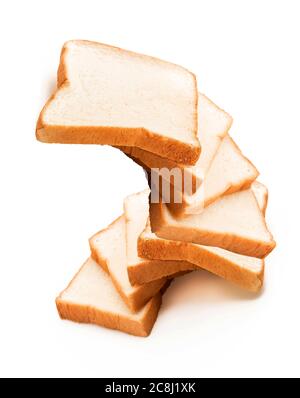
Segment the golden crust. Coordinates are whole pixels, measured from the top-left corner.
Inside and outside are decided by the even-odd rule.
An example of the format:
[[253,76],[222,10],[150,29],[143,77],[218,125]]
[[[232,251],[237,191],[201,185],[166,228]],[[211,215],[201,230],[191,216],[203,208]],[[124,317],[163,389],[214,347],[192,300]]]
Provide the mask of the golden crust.
[[109,272],[109,263],[108,259],[103,256],[101,252],[97,247],[95,243],[95,239],[97,238],[115,223],[121,218],[119,217],[105,229],[92,236],[89,240],[90,247],[91,251],[91,256],[105,271],[109,273],[112,280],[118,292],[123,300],[132,311],[136,312],[141,308],[162,288],[166,281],[165,279],[155,280],[143,285],[137,286],[135,288],[130,295],[126,294],[114,276],[114,275]]
[[[191,174],[192,191],[194,192],[197,186],[201,184],[202,180],[197,173],[196,174],[192,168],[186,168],[186,165],[181,164],[154,154],[137,147],[121,146],[117,146],[118,150],[119,149],[138,164],[144,168],[151,178],[151,168],[166,168],[170,170],[177,168],[181,169],[182,177],[184,172]],[[183,178],[182,179],[182,190],[184,189]],[[172,178],[171,181],[172,184]]]
[[[241,267],[237,264],[222,257],[212,253],[204,247],[185,242],[174,241],[162,239],[148,239],[142,234],[138,241],[138,251],[140,256],[151,259],[164,260],[177,260],[186,261],[194,266],[202,268],[242,287],[250,291],[257,292],[263,286],[264,266],[264,262],[262,259],[262,268],[257,272]],[[172,271],[176,271],[174,267]],[[150,268],[147,272],[151,272]]]
[[149,282],[161,279],[167,277],[167,278],[180,276],[181,274],[195,269],[196,267],[192,264],[185,261],[180,261],[172,260],[174,261],[158,260],[152,259],[147,261],[147,259],[143,259],[140,263],[127,267],[129,279],[132,285],[149,283]]
[[149,335],[156,320],[161,303],[161,294],[159,293],[147,304],[148,308],[141,322],[126,317],[121,315],[103,311],[91,306],[81,305],[63,300],[60,295],[56,300],[57,309],[61,318],[83,323],[90,323],[112,329],[118,330],[137,336],[145,337]]
[[[60,61],[57,73],[57,86],[56,90],[50,97],[47,101],[39,115],[36,127],[36,137],[38,140],[43,142],[42,135],[42,131],[45,127],[45,125],[43,121],[44,113],[48,106],[55,98],[57,92],[65,86],[69,85],[69,82],[68,82],[66,69],[65,58],[67,50],[66,42],[61,51],[60,57]],[[47,142],[49,141],[44,141]]]
[[95,249],[95,239],[97,239],[100,235],[106,231],[121,219],[122,216],[119,216],[117,219],[110,223],[107,227],[96,233],[89,239],[89,244],[91,251],[91,255],[92,259],[96,261],[97,264],[101,266],[104,271],[109,274],[109,270],[107,264],[107,259],[101,255],[100,251],[96,250]]
[[[259,172],[252,162],[245,156],[242,153],[240,149],[236,143],[231,139],[232,144],[235,147],[236,151],[240,153],[243,158],[247,161],[253,170],[253,175],[246,178],[238,183],[228,183],[225,189],[221,192],[213,196],[204,199],[203,207],[205,208],[220,198],[220,197],[250,188],[251,184],[258,178]],[[174,203],[174,192],[171,190],[170,202],[167,205],[173,215],[179,218],[184,217],[188,215],[187,210],[190,205],[186,200],[185,195],[182,195],[182,203]],[[204,182],[205,185],[205,179]]]
[[[219,247],[240,254],[260,258],[264,258],[275,248],[276,244],[270,232],[270,241],[262,241],[259,239],[254,240],[243,236],[236,235],[232,233],[224,233],[216,231],[208,231],[195,228],[173,225],[168,225],[167,221],[165,220],[162,207],[162,203],[150,203],[150,216],[152,231],[156,233],[158,237],[174,240],[197,243],[203,245]],[[266,229],[267,227],[265,221],[262,215]]]
[[[151,168],[166,168],[170,170],[174,168],[180,168],[182,174],[184,171],[190,173],[192,178],[192,191],[194,192],[198,186],[202,183],[202,179],[196,171],[195,169],[187,167],[183,164],[177,163],[173,161],[144,150],[137,147],[121,146],[116,147],[119,149],[150,173]],[[203,97],[205,97],[206,101],[210,102],[212,106],[218,108],[220,112],[224,112],[228,117],[227,125],[222,135],[219,136],[220,143],[221,145],[222,140],[226,135],[231,127],[233,122],[233,118],[226,112],[218,106],[216,104],[203,94],[200,94]],[[213,156],[210,165],[214,158]],[[199,99],[199,93],[197,98]],[[182,191],[184,188],[182,185]]]
[[[119,146],[126,144],[129,146],[136,146],[149,151],[188,165],[195,164],[200,154],[200,148],[195,149],[192,145],[181,142],[172,138],[167,138],[151,132],[143,128],[128,128],[112,127],[90,126],[66,126],[46,125],[43,121],[42,116],[40,116],[36,133],[36,137],[39,141],[47,143],[78,144],[93,144]],[[46,105],[52,100],[53,96]]]
[[[253,177],[246,179],[238,184],[229,184],[224,192],[221,192],[217,195],[212,196],[204,199],[203,206],[204,208],[208,206],[223,196],[237,192],[242,190],[249,189],[254,180],[258,177],[259,173],[257,172]],[[187,211],[190,205],[186,200],[185,195],[182,195],[182,203],[174,203],[174,192],[171,188],[170,193],[170,203],[166,203],[168,208],[175,217],[180,218],[186,217],[189,213]]]
[[[197,136],[197,105],[198,97],[196,76],[192,73],[188,72],[192,75],[195,87],[195,98],[194,133],[195,143],[198,142],[198,146],[185,143],[172,138],[165,137],[142,128],[128,128],[114,127],[92,126],[71,126],[49,125],[44,122],[44,113],[50,103],[55,97],[55,93],[49,99],[42,110],[39,116],[36,128],[36,137],[39,141],[48,143],[81,144],[95,144],[119,146],[136,146],[153,153],[187,165],[194,165],[200,156],[201,148]],[[66,56],[68,49],[66,42],[61,53],[57,81],[58,82],[57,91],[62,90],[64,86],[69,84],[66,62]],[[103,44],[85,41],[77,41],[85,44],[95,46]],[[112,47],[117,51],[125,51],[116,47]],[[144,57],[143,55],[131,53],[137,56]],[[164,62],[158,60],[155,62]]]
[[[119,149],[139,165],[147,172],[149,187],[151,187],[151,170],[148,165],[155,168],[159,168],[164,167],[171,168],[171,164],[175,164],[174,162],[162,158],[142,150],[138,148],[134,148],[121,146],[122,147],[116,147]],[[228,183],[226,188],[218,194],[204,199],[203,207],[205,208],[220,198],[220,197],[250,188],[251,184],[256,180],[259,175],[259,172],[250,160],[246,156],[242,155],[249,163],[253,169],[254,173],[250,178],[250,176],[239,183],[234,184],[232,183]],[[175,203],[174,198],[174,191],[172,188],[172,184],[173,180],[171,178],[170,199],[170,203],[166,203],[168,208],[175,217],[180,218],[186,217],[189,213],[188,212],[190,205],[184,194],[181,196],[182,202],[180,203]],[[192,192],[195,192],[199,180],[196,175],[192,173]],[[159,192],[162,192],[161,188],[162,178],[160,176],[160,183]],[[241,151],[235,142],[233,142],[237,150],[241,153]],[[264,214],[268,202],[265,202],[265,209],[261,209]],[[182,193],[185,187],[182,184]],[[165,162],[166,166],[163,166]]]
[[259,207],[261,211],[265,218],[266,212],[266,211],[268,203],[268,199],[269,195],[267,187],[260,183],[259,184],[263,185],[264,189],[263,200],[262,202],[258,202],[256,195],[255,196],[256,199]]

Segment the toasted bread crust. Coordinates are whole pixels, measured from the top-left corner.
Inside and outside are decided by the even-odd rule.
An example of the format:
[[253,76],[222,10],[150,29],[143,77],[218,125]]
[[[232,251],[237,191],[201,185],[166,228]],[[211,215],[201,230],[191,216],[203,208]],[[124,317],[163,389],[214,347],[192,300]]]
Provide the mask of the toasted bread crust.
[[103,256],[101,252],[97,247],[95,243],[95,239],[97,238],[121,218],[119,217],[112,223],[106,228],[91,237],[89,241],[91,252],[91,256],[110,276],[118,292],[124,301],[130,309],[135,312],[142,308],[153,296],[159,292],[166,282],[165,279],[156,280],[136,287],[130,295],[126,294],[114,276],[114,275],[109,272],[109,263],[108,259]]
[[121,315],[99,310],[99,309],[89,306],[81,305],[63,300],[60,296],[56,299],[56,303],[57,309],[61,318],[82,323],[90,323],[125,332],[137,336],[145,337],[149,335],[156,320],[161,303],[161,295],[159,292],[148,304],[148,308],[143,319],[139,322]]
[[[202,183],[202,178],[197,171],[193,168],[186,167],[186,165],[182,164],[176,162],[157,155],[153,153],[149,152],[137,147],[119,146],[118,148],[137,163],[140,165],[150,173],[151,168],[166,168],[170,170],[174,168],[179,168],[181,172],[190,173],[192,180],[192,191],[194,192],[198,186]],[[229,114],[219,107],[216,104],[203,94],[198,93],[198,101],[199,99],[199,94],[207,100],[214,107],[219,109],[219,111],[224,113],[228,116],[227,124],[222,134],[218,135],[219,141],[219,146],[221,143],[223,138],[225,137],[232,125],[233,121],[232,117]],[[216,154],[211,159],[208,168],[211,164],[213,160]],[[182,185],[182,190],[184,189]]]
[[[259,172],[252,162],[245,156],[243,154],[237,144],[231,139],[232,144],[235,148],[241,155],[249,164],[253,170],[253,174],[247,178],[236,183],[229,182],[222,192],[221,190],[218,194],[204,198],[203,204],[201,207],[205,208],[223,196],[226,195],[250,188],[251,184],[258,178]],[[182,194],[182,203],[175,203],[174,198],[174,194],[171,189],[171,199],[167,206],[174,216],[181,218],[189,215],[190,203],[186,200],[186,196]],[[206,183],[204,179],[204,184]],[[204,188],[205,189],[205,184]]]
[[[205,198],[203,202],[203,208],[205,208],[223,196],[237,192],[242,190],[249,189],[254,180],[259,176],[258,170],[257,173],[252,177],[244,180],[238,184],[228,184],[226,189],[218,194],[210,197]],[[183,218],[191,214],[189,212],[190,204],[186,200],[185,195],[182,195],[182,203],[175,203],[173,199],[174,197],[174,192],[170,189],[170,203],[166,203],[168,208],[174,216],[179,218]]]
[[[268,201],[268,197],[269,195],[267,187],[261,183],[257,181],[256,180],[254,184],[252,184],[252,189],[258,205],[261,211],[265,218]],[[255,191],[256,191],[254,186],[255,184],[262,187],[260,188],[263,188],[263,194],[262,201],[259,201],[257,196],[256,195]]]
[[[257,169],[249,159],[243,155],[243,156],[249,163],[253,169],[254,172],[252,176],[245,179],[236,184],[228,183],[226,188],[218,194],[204,198],[203,204],[201,204],[201,209],[208,206],[223,196],[250,188],[251,184],[258,178],[259,172]],[[148,176],[148,183],[151,188],[151,169],[147,166],[151,163],[146,160],[147,152],[138,148],[124,147],[125,146],[116,148],[118,148],[146,171]],[[174,191],[172,187],[173,180],[171,178],[170,199],[170,203],[167,203],[168,208],[175,217],[182,218],[190,215],[191,205],[184,194],[181,195],[182,203],[175,203],[174,198]],[[191,170],[192,176],[192,192],[195,192],[196,188],[200,182],[196,175]],[[154,155],[156,159],[161,159],[157,166],[151,166],[158,168],[163,167],[164,159]],[[169,168],[172,163],[168,160],[165,167]],[[238,146],[233,142],[237,150],[241,152]],[[266,201],[265,208],[261,210],[264,214],[267,205]],[[151,161],[155,158],[150,153]],[[160,186],[159,192],[161,192],[161,184]],[[173,161],[172,164],[176,164]],[[184,189],[182,185],[182,191]],[[204,183],[205,185],[205,178]]]
[[164,260],[149,259],[148,261],[144,258],[141,262],[132,266],[127,266],[128,274],[131,285],[143,284],[163,278],[177,277],[179,274],[196,269],[194,265],[185,261],[180,261],[172,260],[168,261]]
[[[201,245],[214,246],[228,250],[240,254],[260,258],[264,258],[275,248],[276,244],[270,232],[270,240],[266,241],[256,240],[230,233],[224,233],[216,231],[212,232],[213,231],[200,230],[196,228],[173,225],[169,225],[165,219],[162,209],[162,203],[150,203],[150,215],[152,231],[156,233],[159,237],[171,240],[176,240],[201,244]],[[267,229],[266,223],[262,214],[262,218],[266,228]]]
[[[174,168],[178,168],[181,170],[182,176],[184,171],[191,176],[192,190],[195,191],[197,186],[201,184],[202,180],[193,168],[186,167],[185,165],[176,162],[162,157],[149,152],[137,147],[121,146],[116,147],[119,149],[138,164],[144,168],[148,173],[150,179],[151,173],[151,168],[159,168],[157,169],[166,168],[170,170]],[[183,190],[183,183],[182,188]]]
[[[175,139],[166,137],[142,128],[128,128],[114,127],[92,126],[76,126],[48,125],[44,120],[44,114],[51,101],[55,98],[55,92],[49,99],[42,110],[39,116],[36,128],[36,137],[39,141],[48,143],[81,144],[95,144],[119,146],[136,146],[160,156],[168,158],[180,163],[191,165],[195,164],[199,157],[201,150],[197,135],[197,126],[198,122],[197,113],[197,107],[198,97],[196,76],[191,72],[188,71],[193,78],[195,90],[195,98],[194,131],[195,145],[185,143]],[[68,74],[66,63],[66,56],[68,49],[66,42],[61,52],[60,63],[58,70],[57,83],[57,91],[62,89],[64,86],[69,85]],[[98,46],[103,44],[86,41],[78,41],[87,45]],[[115,49],[119,51],[129,51],[113,47]],[[143,55],[132,53],[143,58]]]
[[[43,115],[38,120],[38,126],[36,132],[36,138],[40,141],[46,143],[77,144],[93,144],[104,145],[121,146],[126,144],[129,146],[136,146],[146,150],[184,164],[189,165],[195,164],[199,157],[200,153],[200,148],[195,149],[192,145],[181,142],[172,138],[167,138],[151,132],[143,128],[130,128],[91,126],[72,126],[46,125],[43,121]],[[54,98],[52,97],[45,106]]]
[[266,215],[266,211],[268,202],[268,190],[265,194],[265,204],[264,206],[261,210],[264,216]]
[[[138,240],[138,251],[140,256],[151,259],[162,260],[179,260],[187,262],[194,266],[202,268],[246,289],[250,291],[256,292],[261,289],[263,284],[264,268],[264,262],[263,262],[261,270],[257,272],[241,267],[237,264],[217,255],[212,253],[199,245],[195,245],[190,243],[176,241],[161,239],[147,239],[143,233]],[[171,272],[175,272],[175,266]],[[149,273],[152,271],[149,268]]]

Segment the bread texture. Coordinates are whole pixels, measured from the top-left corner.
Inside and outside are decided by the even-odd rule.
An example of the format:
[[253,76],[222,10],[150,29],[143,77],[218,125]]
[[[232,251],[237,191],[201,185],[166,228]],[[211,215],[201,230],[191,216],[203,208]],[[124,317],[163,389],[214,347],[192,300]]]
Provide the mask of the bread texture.
[[132,286],[129,280],[127,270],[126,245],[126,238],[125,219],[123,215],[116,220],[107,228],[97,233],[89,240],[92,258],[109,274],[117,290],[131,311],[137,311],[144,306],[146,302],[156,294],[162,288],[166,281],[163,279],[151,282],[147,284]]
[[[232,117],[220,108],[204,95],[198,92],[198,138],[201,144],[201,154],[195,165],[188,167],[184,164],[178,163],[154,154],[137,147],[131,147],[125,146],[119,147],[122,151],[136,161],[140,165],[149,171],[155,168],[165,168],[170,171],[177,167],[181,171],[182,176],[185,174],[192,182],[193,193],[202,182],[213,160],[222,141],[232,124]],[[169,182],[174,182],[166,172],[165,179]],[[177,189],[182,189],[181,184]]]
[[208,206],[224,195],[233,193],[250,187],[252,183],[260,175],[256,168],[243,154],[232,138],[227,134],[223,139],[219,147],[210,167],[204,177],[204,181],[193,195],[188,195],[183,192],[181,203],[177,203],[174,199],[174,191],[171,190],[170,203],[167,204],[170,211],[177,217],[184,217],[192,214],[196,214],[200,213]]
[[[150,223],[148,218],[147,226],[139,238],[138,243],[138,254],[142,257],[155,260],[180,260],[184,266],[178,267],[174,264],[173,267],[166,268],[160,268],[154,263],[149,262],[146,266],[137,266],[128,270],[133,280],[138,277],[140,281],[149,281],[163,276],[172,275],[177,271],[190,270],[192,265],[196,269],[202,268],[219,276],[243,288],[253,292],[259,291],[263,285],[264,267],[264,260],[234,253],[223,249],[185,242],[164,239],[157,236],[151,231]],[[262,211],[266,210],[268,192],[265,186],[255,181],[254,191],[260,207]]]
[[182,274],[182,272],[193,270],[194,266],[183,261],[173,261],[151,260],[143,258],[138,255],[137,246],[139,236],[145,229],[149,216],[149,204],[148,199],[150,192],[149,188],[144,191],[130,195],[124,200],[124,211],[126,234],[126,242],[127,268],[129,280],[132,285],[141,284],[160,279],[164,277],[173,278]]
[[74,40],[64,44],[61,54],[57,82],[57,91],[47,102],[41,113],[37,124],[36,135],[38,140],[49,143],[100,144],[135,146],[163,157],[189,165],[195,164],[200,154],[200,146],[197,136],[197,104],[198,98],[196,78],[192,73],[181,67],[161,60],[103,44],[88,41]]
[[268,202],[268,190],[266,186],[261,183],[257,181],[254,181],[251,186],[251,188],[254,194],[260,209],[262,212],[265,217],[265,215]]
[[181,218],[177,218],[171,214],[166,205],[161,202],[150,204],[150,215],[152,231],[159,237],[171,240],[177,240],[222,248],[236,253],[254,257],[263,258],[272,251],[276,244],[272,236],[267,227],[263,213],[260,209],[253,190],[249,189],[224,196],[209,206],[200,214],[195,214]]
[[57,297],[56,301],[57,309],[61,318],[82,323],[91,323],[108,328],[122,331],[136,336],[140,336],[144,337],[149,335],[156,320],[161,303],[161,293],[157,293],[140,311],[136,312],[130,311],[117,292],[109,276],[93,259],[89,258],[83,265],[63,292]]
[[[164,239],[158,237],[151,232],[150,223],[141,235],[138,242],[138,250],[140,256],[155,260],[180,260],[185,266],[180,267],[180,271],[187,271],[199,269],[204,269],[225,279],[249,291],[257,292],[263,286],[264,266],[264,260],[258,258],[241,255],[219,248],[190,243]],[[166,269],[160,269],[154,265],[148,264],[148,267],[142,268],[130,269],[132,280],[136,278],[136,274],[141,282],[144,274],[144,281],[149,281],[163,276],[174,275],[179,268],[174,266]]]

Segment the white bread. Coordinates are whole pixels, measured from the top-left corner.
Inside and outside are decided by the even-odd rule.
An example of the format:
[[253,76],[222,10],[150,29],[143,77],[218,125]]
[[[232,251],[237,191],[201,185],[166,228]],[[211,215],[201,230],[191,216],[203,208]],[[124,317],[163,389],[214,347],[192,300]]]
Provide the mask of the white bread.
[[126,247],[126,240],[125,219],[123,215],[116,220],[107,228],[97,233],[89,240],[92,258],[107,272],[108,272],[117,290],[131,311],[138,311],[142,306],[162,288],[166,281],[162,279],[162,280],[153,281],[148,284],[132,286],[129,280],[127,270]]
[[150,203],[150,215],[152,231],[158,236],[166,239],[183,241],[218,247],[248,256],[263,258],[275,248],[275,242],[266,225],[263,213],[260,209],[252,188],[224,196],[204,209],[203,213],[190,215],[183,218],[177,218],[171,214],[166,205],[161,203]]
[[200,186],[194,195],[182,194],[182,203],[176,203],[172,198],[175,195],[171,195],[171,202],[167,205],[174,215],[178,217],[184,217],[188,215],[202,212],[204,208],[215,201],[223,195],[233,193],[249,187],[259,174],[255,167],[242,153],[231,137],[228,134],[222,141],[209,169],[204,178],[204,182]]
[[[186,266],[186,270],[190,270],[199,268],[204,269],[221,277],[245,289],[255,292],[259,290],[263,285],[264,265],[264,260],[259,258],[246,256],[234,253],[220,248],[179,241],[169,240],[157,237],[152,231],[149,224],[139,238],[138,244],[139,256],[154,260],[181,261],[191,265]],[[176,267],[166,269],[150,267],[149,263],[147,269],[131,268],[129,271],[134,282],[137,278],[141,282],[146,282],[170,275],[174,275],[177,271]],[[181,267],[180,271],[185,271]]]
[[[176,267],[176,263],[172,267],[166,268],[158,267],[155,262],[151,263],[149,259],[158,260],[181,260],[181,263],[185,265],[185,270],[191,270],[193,265],[195,269],[202,268],[207,270],[250,291],[256,292],[262,287],[264,272],[264,260],[234,253],[223,249],[196,244],[159,238],[151,230],[150,223],[148,218],[147,226],[139,238],[138,243],[138,252],[141,257],[148,258],[147,267],[138,264],[128,270],[133,281],[138,279],[141,283],[145,283],[155,279],[175,274],[178,270],[183,271],[184,267]],[[254,192],[262,211],[265,211],[268,196],[266,187],[259,183],[255,182]]]
[[54,143],[102,144],[136,146],[164,157],[189,165],[195,164],[200,154],[200,147],[197,137],[197,87],[195,75],[179,66],[153,58],[99,43],[76,40],[65,43],[62,50],[58,74],[58,90],[47,103],[41,113],[37,125],[36,136],[40,141]]
[[57,297],[56,302],[57,308],[61,318],[84,323],[91,323],[112,329],[116,329],[137,336],[145,336],[149,335],[154,324],[161,304],[161,294],[159,293],[154,297],[138,312],[133,312],[129,310],[117,292],[112,282],[110,277],[95,261],[90,258],[83,265],[65,290]]
[[253,192],[258,203],[260,209],[264,215],[265,216],[267,206],[268,202],[268,191],[265,185],[257,181],[254,181],[251,186],[251,188]]
[[[203,178],[206,174],[213,160],[222,141],[232,124],[232,117],[227,113],[221,109],[203,94],[198,93],[198,138],[201,144],[201,154],[195,165],[190,167],[156,155],[150,152],[141,149],[137,147],[118,147],[125,153],[135,160],[139,164],[148,170],[155,168],[166,168],[170,170],[178,168],[183,172],[190,176],[193,184],[193,190],[202,183]],[[166,180],[170,182],[170,177],[166,174]]]
[[[128,276],[131,284],[133,285],[146,283],[148,269],[151,270],[151,274],[149,275],[150,281],[159,279],[163,277],[162,274],[168,277],[173,277],[182,272],[194,269],[194,266],[183,261],[172,261],[150,260],[142,258],[138,255],[137,247],[138,239],[145,228],[149,217],[149,203],[148,199],[150,192],[149,188],[144,191],[130,195],[124,200],[124,212],[126,231],[126,242],[127,264]],[[158,275],[154,275],[156,271]]]

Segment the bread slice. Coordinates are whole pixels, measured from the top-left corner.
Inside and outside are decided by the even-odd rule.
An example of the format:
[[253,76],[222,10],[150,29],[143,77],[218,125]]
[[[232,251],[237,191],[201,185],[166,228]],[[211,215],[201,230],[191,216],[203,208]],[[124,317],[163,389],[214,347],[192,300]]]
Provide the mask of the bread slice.
[[274,249],[275,243],[271,234],[268,229],[262,212],[259,207],[252,189],[249,189],[224,196],[204,209],[203,213],[190,215],[183,218],[177,218],[171,214],[166,205],[162,203],[151,203],[150,208],[150,215],[152,231],[158,236],[166,239],[183,241],[218,247],[241,254],[254,257],[263,258]]
[[[224,249],[185,242],[164,239],[156,236],[151,230],[150,223],[139,238],[138,244],[139,256],[154,260],[181,261],[191,265],[186,267],[186,270],[201,268],[217,275],[249,291],[257,292],[263,286],[264,264],[264,260],[259,258],[246,256],[234,253]],[[164,269],[152,266],[152,268],[148,265],[147,269],[132,268],[129,270],[131,279],[147,282],[176,273],[177,268],[173,267],[168,269]],[[182,272],[184,268],[180,268]]]
[[[175,168],[179,168],[182,176],[186,173],[187,177],[191,179],[193,192],[202,182],[203,178],[206,174],[222,141],[232,124],[232,117],[227,113],[221,109],[203,94],[198,93],[198,138],[201,143],[201,155],[194,166],[187,167],[183,164],[177,163],[171,160],[161,157],[137,147],[118,147],[124,152],[149,171],[154,168],[168,168],[170,171]],[[165,177],[168,182],[171,182],[170,174],[166,173]],[[179,189],[182,190],[180,185]]]
[[39,117],[36,134],[38,140],[53,143],[102,144],[136,146],[164,157],[189,165],[196,163],[200,153],[200,147],[197,137],[197,87],[195,75],[179,66],[150,57],[95,42],[76,40],[65,43],[62,50],[58,72],[58,88],[55,94],[46,104]]
[[[150,260],[139,257],[137,247],[138,238],[145,228],[149,217],[149,201],[148,201],[150,190],[148,189],[143,191],[129,196],[124,200],[124,212],[126,232],[126,242],[127,264],[128,276],[131,284],[134,285],[147,283],[149,281],[157,280],[163,277],[162,274],[168,277],[174,277],[184,271],[194,270],[195,266],[183,261],[172,261]],[[148,270],[150,270],[149,276],[148,274]]]
[[265,185],[257,181],[254,181],[251,186],[251,188],[253,192],[258,203],[259,207],[265,217],[265,215],[268,202],[268,191]]
[[[220,248],[207,246],[179,241],[169,240],[157,237],[151,230],[148,218],[147,226],[139,238],[138,243],[138,252],[141,257],[156,260],[181,260],[186,266],[186,270],[190,270],[192,265],[195,269],[202,268],[207,270],[250,291],[256,292],[263,286],[264,266],[264,260],[234,253]],[[167,268],[158,267],[155,262],[152,263],[148,261],[147,268],[137,264],[136,267],[131,267],[128,271],[132,280],[138,280],[145,283],[155,279],[172,275],[178,270],[183,271],[183,267],[177,268],[175,264],[172,268]],[[267,199],[267,191],[266,187],[256,181],[253,188],[261,210],[266,209]]]
[[162,280],[153,281],[148,284],[132,286],[129,280],[127,270],[126,247],[126,240],[125,219],[123,215],[116,220],[107,228],[97,233],[89,240],[92,256],[92,258],[108,272],[117,290],[131,311],[137,311],[152,297],[160,290],[166,281],[162,279]]
[[112,329],[116,329],[137,336],[148,336],[155,322],[161,303],[161,294],[158,293],[139,311],[135,313],[129,310],[117,292],[112,282],[110,277],[93,259],[89,258],[83,265],[65,290],[57,297],[56,302],[57,308],[61,318],[84,323],[91,323]]
[[203,209],[215,201],[223,195],[233,193],[249,187],[252,183],[258,177],[259,173],[255,167],[242,153],[231,137],[228,134],[223,140],[211,165],[204,178],[204,181],[193,195],[182,194],[182,203],[176,203],[174,200],[174,193],[171,189],[171,199],[167,206],[176,217],[184,217],[190,214],[202,213]]

